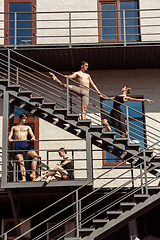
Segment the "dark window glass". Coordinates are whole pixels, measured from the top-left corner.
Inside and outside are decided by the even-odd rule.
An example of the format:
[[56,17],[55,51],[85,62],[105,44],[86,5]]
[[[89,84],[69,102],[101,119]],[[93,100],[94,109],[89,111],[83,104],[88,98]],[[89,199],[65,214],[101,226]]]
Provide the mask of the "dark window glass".
[[[102,4],[101,9],[103,11],[105,11],[101,13],[102,17],[102,40],[116,40],[116,26],[115,11],[111,11],[111,10],[115,10],[115,6],[114,2],[113,4],[109,3],[111,4]],[[110,10],[109,12],[105,12],[106,10]]]
[[16,40],[18,45],[21,44],[32,44],[32,4],[27,2],[28,3],[9,3],[9,13],[10,11],[9,18],[9,44],[15,44],[15,13],[14,15],[15,11],[17,16],[16,27],[17,28],[16,35],[17,35]]

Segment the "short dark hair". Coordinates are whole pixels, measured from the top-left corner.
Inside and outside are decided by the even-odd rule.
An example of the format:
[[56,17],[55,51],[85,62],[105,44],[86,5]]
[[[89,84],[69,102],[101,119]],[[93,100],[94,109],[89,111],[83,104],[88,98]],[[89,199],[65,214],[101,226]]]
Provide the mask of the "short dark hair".
[[84,65],[86,62],[88,65],[88,62],[83,60],[82,62],[81,60],[81,65]]
[[25,113],[23,113],[19,115],[19,120],[23,118],[28,118],[28,115]]
[[127,93],[127,94],[131,94],[132,92],[132,91],[131,87],[127,86],[126,85]]
[[61,148],[57,151],[59,152],[60,151],[64,151],[67,155],[67,152],[65,148]]

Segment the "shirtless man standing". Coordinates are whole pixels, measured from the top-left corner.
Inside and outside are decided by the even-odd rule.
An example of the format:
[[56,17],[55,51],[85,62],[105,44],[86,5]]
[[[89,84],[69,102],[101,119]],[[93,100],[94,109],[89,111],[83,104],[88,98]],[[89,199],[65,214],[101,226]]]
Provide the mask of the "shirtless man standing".
[[[86,114],[87,108],[89,101],[89,88],[90,84],[99,94],[99,95],[101,94],[100,92],[92,80],[90,75],[86,73],[88,68],[88,62],[84,61],[82,61],[80,71],[78,71],[70,75],[65,75],[65,78],[69,78],[73,79],[75,78],[79,83],[79,87],[73,85],[69,85],[69,89],[75,92],[80,96],[81,96],[81,119],[86,119]],[[56,80],[61,87],[67,88],[67,85],[62,83],[54,74],[50,72],[49,74],[50,74],[53,80]],[[77,93],[78,91],[79,93],[79,94]]]
[[23,153],[24,150],[28,150],[27,155],[33,158],[32,165],[31,163],[32,174],[30,174],[32,181],[35,181],[36,179],[36,173],[35,173],[37,165],[37,160],[38,162],[39,158],[37,154],[34,150],[33,151],[29,145],[28,147],[27,138],[28,133],[29,133],[31,137],[31,141],[35,141],[35,135],[34,135],[30,126],[25,125],[26,122],[28,117],[27,115],[23,113],[19,117],[19,125],[15,126],[12,127],[8,139],[9,142],[13,142],[12,136],[14,135],[15,137],[16,142],[15,143],[16,157],[18,160],[20,167],[21,174],[22,178],[22,181],[26,181],[26,172],[24,164]]

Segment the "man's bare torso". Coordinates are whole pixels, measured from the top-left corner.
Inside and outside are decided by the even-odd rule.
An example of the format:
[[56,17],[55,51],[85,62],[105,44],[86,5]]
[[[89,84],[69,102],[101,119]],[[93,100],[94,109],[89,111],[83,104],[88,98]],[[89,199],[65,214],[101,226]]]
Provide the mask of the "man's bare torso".
[[83,84],[78,86],[80,87],[84,87],[81,85],[83,85],[89,88],[90,82],[90,75],[86,73],[81,72],[83,71],[79,71],[75,73],[77,74],[76,79],[80,84]]
[[15,140],[27,140],[28,130],[29,132],[29,126],[25,125],[17,125],[19,126],[15,126],[13,127],[13,131],[15,138]]

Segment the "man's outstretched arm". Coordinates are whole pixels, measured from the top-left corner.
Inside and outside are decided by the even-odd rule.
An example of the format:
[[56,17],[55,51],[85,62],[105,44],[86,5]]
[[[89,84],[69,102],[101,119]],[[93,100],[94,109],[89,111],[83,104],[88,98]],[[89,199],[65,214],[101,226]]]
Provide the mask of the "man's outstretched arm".
[[74,74],[69,75],[65,75],[64,74],[65,78],[69,78],[73,79],[77,77],[77,72],[72,73]]
[[100,95],[101,93],[96,86],[90,76],[90,82],[91,86],[95,89],[93,90],[96,90]]

